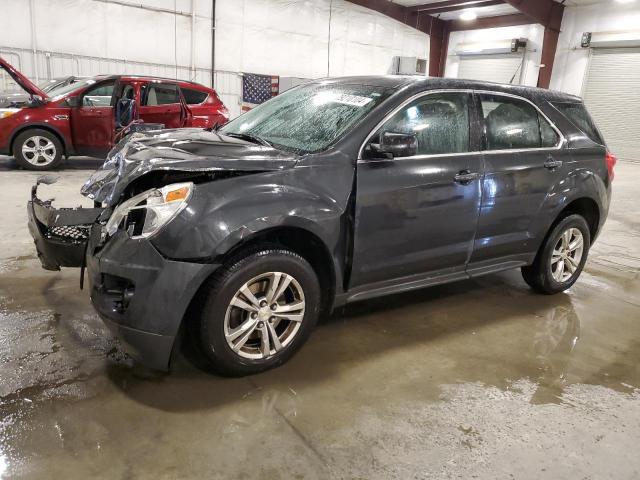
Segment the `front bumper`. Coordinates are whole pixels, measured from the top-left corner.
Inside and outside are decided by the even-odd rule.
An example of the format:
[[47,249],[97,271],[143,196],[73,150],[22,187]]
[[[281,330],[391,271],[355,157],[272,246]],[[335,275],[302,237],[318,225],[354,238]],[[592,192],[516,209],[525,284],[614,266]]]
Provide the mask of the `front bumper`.
[[79,267],[86,264],[91,298],[94,307],[109,328],[119,337],[128,353],[143,365],[160,370],[168,369],[172,351],[183,318],[191,301],[204,281],[219,265],[170,260],[162,256],[148,239],[132,240],[126,232],[121,231],[104,242],[102,234],[102,225],[96,221],[104,209],[57,209],[37,198],[35,186],[32,191],[32,197],[27,206],[29,218],[29,229],[33,237],[43,268],[50,270],[58,270],[62,267]]
[[103,208],[66,208],[56,209],[51,206],[51,201],[42,201],[37,196],[37,184],[32,188],[31,199],[27,204],[28,218],[28,228],[34,240],[37,254],[44,269],[51,270],[60,270],[60,267],[81,267],[88,239],[90,234],[91,226],[102,212]]
[[92,303],[107,325],[122,340],[128,353],[141,363],[152,368],[163,370],[168,369],[174,343],[184,316],[193,298],[204,281],[219,265],[215,264],[175,261],[163,257],[147,239],[133,240],[124,232],[120,231],[105,243],[101,244],[99,228],[95,228],[88,245],[86,262]]

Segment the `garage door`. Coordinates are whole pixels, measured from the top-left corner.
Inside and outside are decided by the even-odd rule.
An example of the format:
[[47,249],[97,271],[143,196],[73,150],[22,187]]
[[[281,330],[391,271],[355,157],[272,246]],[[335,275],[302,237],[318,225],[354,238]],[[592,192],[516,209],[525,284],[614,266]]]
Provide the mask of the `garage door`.
[[593,49],[583,93],[584,101],[612,152],[620,159],[625,160],[640,161],[640,48],[619,48],[617,49]]
[[508,83],[519,84],[521,78],[523,58],[523,54],[517,53],[515,54],[503,54],[483,55],[461,56],[459,63],[458,78],[479,80],[503,83]]

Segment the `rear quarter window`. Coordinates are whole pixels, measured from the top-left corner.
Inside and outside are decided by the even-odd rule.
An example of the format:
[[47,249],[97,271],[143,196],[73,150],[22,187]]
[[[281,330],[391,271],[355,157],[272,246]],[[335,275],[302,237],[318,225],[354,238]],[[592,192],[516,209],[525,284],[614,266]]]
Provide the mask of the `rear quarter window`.
[[589,137],[593,141],[599,144],[605,144],[597,129],[591,117],[582,103],[558,102],[554,102],[553,105],[575,126]]
[[187,104],[200,104],[204,102],[208,96],[208,93],[193,89],[187,88],[181,88],[184,97]]

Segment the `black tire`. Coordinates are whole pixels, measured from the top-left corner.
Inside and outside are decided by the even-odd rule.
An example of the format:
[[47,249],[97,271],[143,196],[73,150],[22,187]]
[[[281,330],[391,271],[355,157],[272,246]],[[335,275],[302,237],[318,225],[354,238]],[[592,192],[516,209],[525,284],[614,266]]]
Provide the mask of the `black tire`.
[[[576,282],[582,271],[586,262],[590,246],[590,231],[587,223],[581,215],[573,214],[565,217],[554,225],[538,252],[533,264],[521,269],[522,275],[527,284],[536,292],[544,294],[555,294],[564,291],[572,286]],[[572,228],[578,229],[582,235],[583,241],[583,250],[578,266],[568,279],[564,281],[559,281],[554,278],[552,270],[551,259],[554,249],[561,240],[561,237],[564,232]]]
[[[321,303],[321,292],[318,278],[310,264],[304,258],[286,249],[265,247],[235,258],[221,268],[208,283],[205,288],[209,289],[199,316],[191,328],[192,339],[201,355],[211,369],[224,376],[241,376],[255,374],[278,366],[289,360],[306,341],[318,320]],[[268,272],[282,272],[292,276],[298,283],[304,294],[305,308],[303,318],[298,329],[289,343],[280,350],[263,359],[246,358],[233,351],[225,336],[225,317],[231,302],[238,291],[246,282]]]
[[[50,170],[58,167],[62,160],[63,154],[63,147],[61,142],[56,135],[47,130],[35,128],[30,128],[20,133],[14,140],[12,150],[17,162],[22,168],[30,170],[43,171]],[[39,143],[43,146],[53,145],[45,152],[53,158],[50,160],[43,155],[39,155],[33,154],[32,158],[28,158],[29,152],[26,157],[22,150],[26,143],[29,148],[37,147],[33,139],[38,137],[42,139]],[[33,158],[37,159],[34,162]]]

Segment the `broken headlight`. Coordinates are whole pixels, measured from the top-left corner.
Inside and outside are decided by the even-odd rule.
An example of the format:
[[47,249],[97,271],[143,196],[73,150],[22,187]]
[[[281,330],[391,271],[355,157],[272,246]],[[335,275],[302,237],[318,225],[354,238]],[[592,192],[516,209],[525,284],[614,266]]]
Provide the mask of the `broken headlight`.
[[114,235],[122,224],[133,239],[144,238],[149,238],[171,221],[185,208],[195,185],[191,182],[166,185],[161,188],[156,188],[148,190],[129,199],[117,206],[108,221],[105,227],[106,234],[110,236]]

